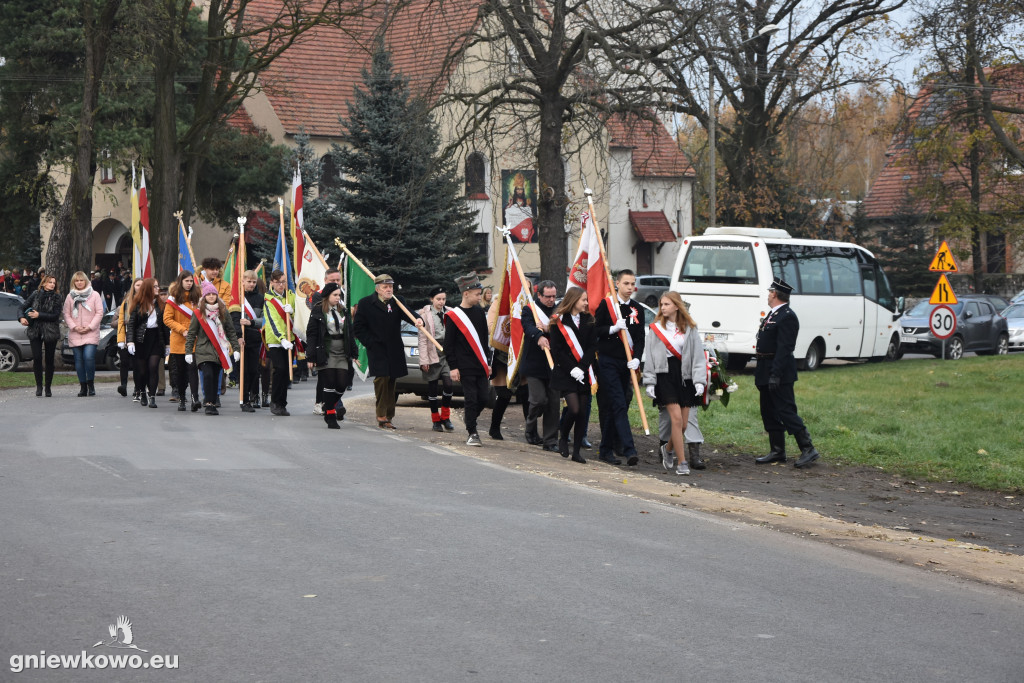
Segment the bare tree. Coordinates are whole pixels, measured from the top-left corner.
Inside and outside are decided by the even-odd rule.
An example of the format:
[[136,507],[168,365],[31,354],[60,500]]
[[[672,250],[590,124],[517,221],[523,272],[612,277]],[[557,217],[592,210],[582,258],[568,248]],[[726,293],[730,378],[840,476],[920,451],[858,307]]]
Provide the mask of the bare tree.
[[565,160],[576,158],[582,147],[602,138],[604,120],[612,113],[630,111],[652,116],[648,108],[653,102],[649,86],[634,77],[638,70],[638,58],[666,36],[652,28],[669,15],[669,2],[619,2],[554,0],[542,3],[525,0],[483,0],[474,27],[461,38],[450,55],[444,74],[455,73],[437,107],[457,114],[450,127],[459,133],[452,147],[462,144],[485,146],[492,151],[514,148],[536,161],[539,188],[537,225],[542,278],[559,281],[565,277],[567,262],[566,212],[569,205]]
[[91,268],[92,242],[92,195],[95,170],[94,155],[94,127],[101,83],[107,63],[108,52],[122,0],[84,0],[81,4],[85,51],[81,105],[77,128],[77,137],[69,175],[69,185],[62,203],[57,211],[46,255],[48,273],[55,276],[60,285],[66,287],[74,270]]

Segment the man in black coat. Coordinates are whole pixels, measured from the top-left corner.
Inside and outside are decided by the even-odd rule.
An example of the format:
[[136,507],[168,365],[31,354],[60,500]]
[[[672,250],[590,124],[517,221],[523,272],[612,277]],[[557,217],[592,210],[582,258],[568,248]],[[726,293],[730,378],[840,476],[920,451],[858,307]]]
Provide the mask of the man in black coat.
[[405,349],[401,333],[401,321],[406,320],[422,328],[423,322],[419,318],[407,316],[397,304],[394,295],[394,281],[390,275],[380,274],[374,279],[375,293],[363,298],[355,308],[353,327],[356,338],[367,349],[368,363],[368,374],[373,376],[376,401],[376,414],[379,427],[383,429],[396,429],[391,421],[394,416],[397,399],[396,390],[397,379],[408,374]]
[[448,311],[445,316],[444,351],[452,379],[461,383],[465,399],[464,419],[469,436],[467,445],[481,447],[482,443],[477,432],[477,419],[486,402],[489,390],[488,378],[490,373],[490,348],[488,344],[488,328],[485,310],[479,306],[483,289],[476,272],[455,279],[463,296],[460,305]]
[[[622,453],[630,467],[638,464],[638,457],[628,419],[628,409],[633,393],[631,374],[639,367],[644,350],[646,330],[644,313],[638,304],[630,299],[636,288],[636,278],[632,270],[622,269],[616,276],[616,311],[610,311],[608,298],[601,301],[595,312],[595,328],[598,340],[598,360],[595,368],[598,382],[597,397],[602,440],[599,449],[599,459],[613,465],[621,464],[615,453]],[[631,345],[632,360],[628,362],[619,331],[627,331]]]
[[797,376],[794,348],[799,329],[798,318],[788,304],[793,288],[780,278],[775,278],[768,292],[769,313],[762,321],[757,335],[755,383],[760,393],[760,408],[764,428],[768,433],[771,450],[769,454],[756,458],[755,463],[762,464],[786,461],[785,446],[785,430],[794,436],[801,450],[801,455],[795,465],[798,469],[809,466],[820,457],[802,420],[798,415],[795,401],[794,386]]
[[[557,292],[556,284],[548,279],[537,284],[535,300],[536,307],[546,320],[536,321],[531,307],[523,308],[521,319],[524,333],[524,357],[520,365],[519,374],[526,379],[529,392],[529,411],[526,423],[526,440],[533,445],[542,445],[546,451],[558,452],[558,440],[560,393],[550,388],[550,368],[544,349],[550,349],[548,334],[548,323],[553,313]],[[537,423],[542,414],[543,438],[538,434]]]

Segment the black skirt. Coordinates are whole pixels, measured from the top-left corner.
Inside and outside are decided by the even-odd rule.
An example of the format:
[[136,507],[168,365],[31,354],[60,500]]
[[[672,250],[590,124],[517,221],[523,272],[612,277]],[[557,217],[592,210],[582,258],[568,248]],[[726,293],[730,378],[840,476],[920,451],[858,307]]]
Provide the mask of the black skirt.
[[140,348],[136,350],[136,355],[143,358],[151,356],[164,356],[165,348],[162,342],[159,326],[154,328],[147,328]]
[[694,383],[690,380],[682,380],[681,361],[673,356],[668,358],[668,373],[658,373],[656,377],[656,394],[657,400],[660,405],[678,404],[682,407],[694,407],[702,405],[702,398],[696,395]]

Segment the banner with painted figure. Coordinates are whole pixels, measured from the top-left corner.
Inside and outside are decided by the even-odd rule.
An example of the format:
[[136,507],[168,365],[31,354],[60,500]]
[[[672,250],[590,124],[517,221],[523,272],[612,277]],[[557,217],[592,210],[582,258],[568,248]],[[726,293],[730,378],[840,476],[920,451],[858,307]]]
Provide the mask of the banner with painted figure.
[[538,243],[538,234],[536,228],[537,208],[537,172],[530,170],[503,170],[501,173],[503,210],[502,217],[503,224],[510,230],[511,240],[520,243]]

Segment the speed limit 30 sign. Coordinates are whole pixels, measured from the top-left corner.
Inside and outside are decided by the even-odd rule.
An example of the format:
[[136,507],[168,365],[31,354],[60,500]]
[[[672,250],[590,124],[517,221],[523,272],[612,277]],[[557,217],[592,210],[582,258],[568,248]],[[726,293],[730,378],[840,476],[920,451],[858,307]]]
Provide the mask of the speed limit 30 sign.
[[937,339],[946,339],[952,336],[956,329],[956,318],[954,312],[949,306],[939,305],[934,308],[930,316],[929,323],[931,332]]

